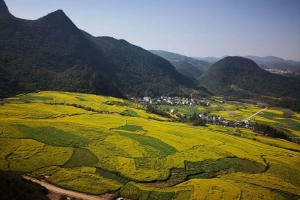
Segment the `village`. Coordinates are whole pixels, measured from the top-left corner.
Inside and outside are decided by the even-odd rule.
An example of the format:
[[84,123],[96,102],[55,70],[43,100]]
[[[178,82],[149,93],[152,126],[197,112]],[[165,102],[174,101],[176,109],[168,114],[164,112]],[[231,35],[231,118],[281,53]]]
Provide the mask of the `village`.
[[[174,115],[182,119],[191,120],[201,119],[204,122],[201,124],[210,124],[227,127],[243,128],[252,129],[254,128],[254,123],[252,123],[250,119],[252,116],[246,119],[244,119],[240,121],[235,121],[227,120],[220,116],[214,115],[208,115],[210,114],[206,112],[199,114],[189,115],[178,113],[177,109],[170,109],[169,112]],[[169,105],[173,106],[174,105],[191,106],[195,107],[198,106],[202,106],[206,107],[210,106],[210,103],[204,100],[200,100],[195,98],[174,97],[162,96],[161,97],[157,97],[153,98],[149,97],[137,98],[136,99],[132,98],[131,100],[143,105],[151,105],[155,106],[162,105]],[[224,101],[220,101],[220,103],[225,103]]]
[[[187,114],[179,113],[175,106],[173,109],[172,107],[162,111],[163,112],[170,113],[178,118],[181,122],[192,122],[194,126],[205,126],[206,124],[210,124],[218,126],[227,127],[238,128],[242,128],[254,130],[255,128],[255,123],[251,122],[251,118],[263,111],[267,109],[267,104],[261,104],[262,109],[255,113],[245,119],[241,119],[237,121],[229,120],[221,116],[217,115],[211,115],[209,111],[200,113],[200,111],[191,115]],[[131,101],[142,105],[157,108],[161,105],[178,106],[184,106],[195,107],[200,106],[207,107],[211,106],[211,103],[205,100],[201,100],[194,98],[178,97],[173,97],[163,96],[159,97],[151,98],[153,97],[131,98]],[[290,141],[300,144],[300,137],[288,137]],[[217,102],[224,105],[225,101],[221,100]],[[264,134],[267,136],[269,134]]]
[[198,106],[198,105],[205,106],[209,106],[209,102],[207,102],[204,100],[200,100],[193,98],[176,97],[160,96],[162,97],[157,97],[153,98],[149,97],[137,98],[131,98],[131,100],[143,105],[149,105],[147,104],[156,105],[179,105]]
[[202,114],[199,114],[199,117],[207,123],[210,124],[222,126],[227,127],[242,128],[253,129],[254,127],[254,122],[253,124],[249,118],[248,118],[241,121],[235,121],[227,120],[220,116],[210,116],[206,113]]
[[272,73],[281,74],[292,74],[293,72],[291,70],[287,70],[275,69],[264,69],[267,71]]

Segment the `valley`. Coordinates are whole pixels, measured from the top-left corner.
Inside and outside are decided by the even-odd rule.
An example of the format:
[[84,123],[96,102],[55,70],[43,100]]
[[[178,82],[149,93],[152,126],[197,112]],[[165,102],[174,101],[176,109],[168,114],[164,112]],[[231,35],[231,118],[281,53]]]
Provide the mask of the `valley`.
[[130,3],[126,1],[36,1],[25,2],[14,0],[7,1],[9,9],[4,0],[0,0],[0,199],[11,200],[91,200],[95,199],[112,200],[197,200],[300,199],[300,91],[299,32],[299,1],[280,4],[275,1],[231,1],[192,1],[187,4],[179,1],[137,1]]

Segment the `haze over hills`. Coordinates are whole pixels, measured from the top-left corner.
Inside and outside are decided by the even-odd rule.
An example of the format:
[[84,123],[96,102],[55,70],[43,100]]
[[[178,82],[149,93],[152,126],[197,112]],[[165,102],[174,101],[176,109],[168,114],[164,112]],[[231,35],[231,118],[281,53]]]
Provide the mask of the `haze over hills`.
[[[300,70],[300,62],[289,60],[285,60],[281,58],[273,56],[267,56],[263,57],[255,56],[241,56],[252,60],[258,64],[262,69],[271,69],[288,70],[294,72],[299,72]],[[220,60],[228,56],[223,56],[219,58],[217,57],[196,57],[194,58],[198,59],[212,63],[215,63]]]
[[256,56],[245,56],[245,58],[248,58],[252,60],[258,64],[261,68],[266,69],[274,69],[285,70],[289,70],[293,72],[300,72],[300,62],[296,62],[291,60],[285,60],[281,58],[273,56],[260,57]]
[[285,60],[281,58],[273,56],[267,56],[263,57],[255,56],[244,56],[244,57],[252,60],[258,64],[262,64],[268,62],[284,62]]
[[188,77],[192,77],[196,79],[198,79],[203,73],[203,72],[193,65],[187,62],[188,61],[170,61],[172,65],[176,68],[176,70],[180,72],[181,70],[181,73],[183,69],[188,73]]
[[224,57],[228,57],[227,56],[223,56],[219,58],[218,57],[214,57],[210,56],[211,57],[196,57],[194,58],[199,59],[213,64],[214,63],[224,58]]
[[169,61],[174,65],[177,70],[181,68],[183,68],[191,74],[194,78],[198,79],[200,76],[201,75],[200,72],[202,73],[208,69],[211,65],[211,63],[197,59],[190,57],[174,53],[161,50],[148,50],[151,52],[159,56],[164,58]]
[[11,15],[4,1],[0,0],[0,72],[1,76],[0,87],[0,97],[26,92],[38,90],[55,90],[72,91],[124,97],[123,94],[142,95],[166,94],[175,90],[182,86],[193,87],[194,83],[191,80],[177,72],[173,66],[167,61],[139,47],[132,45],[124,40],[117,40],[113,38],[105,37],[94,37],[80,30],[76,26],[65,14],[62,10],[55,11],[37,20],[30,21],[17,18]]
[[200,79],[200,83],[216,94],[230,96],[246,97],[251,98],[257,94],[259,95],[277,97],[287,97],[300,98],[300,80],[295,78],[290,78],[275,74],[272,74],[262,69],[253,61],[249,59],[241,57],[226,57],[216,63],[211,67],[202,75]]

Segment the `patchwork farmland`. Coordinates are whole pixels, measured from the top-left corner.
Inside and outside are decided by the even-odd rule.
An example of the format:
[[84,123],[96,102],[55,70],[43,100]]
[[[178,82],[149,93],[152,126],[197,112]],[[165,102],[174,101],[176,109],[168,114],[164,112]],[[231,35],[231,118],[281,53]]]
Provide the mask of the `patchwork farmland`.
[[[60,187],[89,194],[99,195],[109,192],[117,192],[121,196],[131,199],[242,199],[300,199],[300,145],[288,141],[261,136],[247,129],[239,129],[239,135],[235,134],[237,129],[210,125],[203,127],[197,127],[177,122],[172,122],[168,119],[154,114],[147,113],[144,107],[126,100],[109,97],[75,93],[46,91],[37,93],[20,95],[13,98],[4,99],[0,107],[0,170],[9,171],[16,171],[34,177],[38,177],[43,174],[48,175],[47,181]],[[293,136],[300,136],[300,115],[296,114],[291,118],[282,118],[282,110],[268,109],[252,118],[255,122],[273,123],[276,127],[284,129]],[[214,104],[209,108],[211,113],[232,119],[245,118],[261,109],[255,105],[229,104],[224,105]],[[202,113],[206,108],[200,107],[195,109]]]

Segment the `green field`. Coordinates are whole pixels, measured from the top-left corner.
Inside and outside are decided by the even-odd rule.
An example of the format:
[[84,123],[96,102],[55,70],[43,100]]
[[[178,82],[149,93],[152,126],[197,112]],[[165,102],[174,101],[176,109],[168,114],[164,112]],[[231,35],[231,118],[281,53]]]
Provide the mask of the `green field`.
[[[300,145],[284,140],[261,136],[247,129],[238,129],[209,125],[205,127],[196,127],[176,122],[172,122],[165,118],[147,113],[142,106],[117,98],[75,93],[46,91],[37,93],[26,94],[4,100],[4,104],[0,106],[0,170],[9,171],[16,171],[29,175],[37,177],[42,174],[49,175],[48,181],[61,187],[90,194],[102,194],[108,192],[116,191],[122,196],[132,199],[161,199],[165,200],[202,199],[300,199]],[[209,107],[180,107],[182,113],[208,112],[233,120],[244,119],[260,110],[256,105],[238,103],[222,104],[212,102]],[[300,136],[300,115],[296,114],[289,118],[283,118],[281,109],[268,109],[254,117],[253,121],[271,124],[292,134]]]

